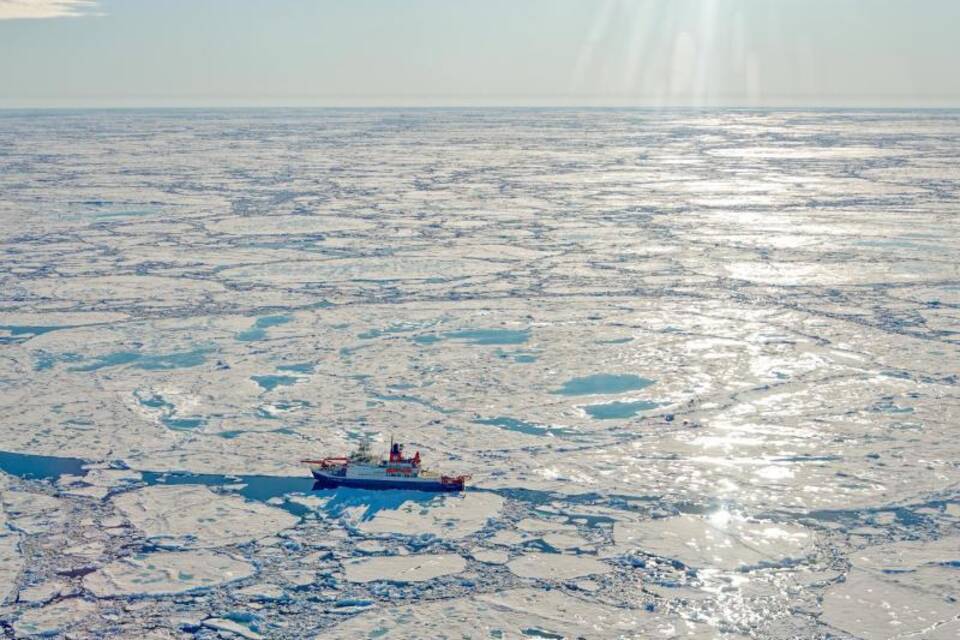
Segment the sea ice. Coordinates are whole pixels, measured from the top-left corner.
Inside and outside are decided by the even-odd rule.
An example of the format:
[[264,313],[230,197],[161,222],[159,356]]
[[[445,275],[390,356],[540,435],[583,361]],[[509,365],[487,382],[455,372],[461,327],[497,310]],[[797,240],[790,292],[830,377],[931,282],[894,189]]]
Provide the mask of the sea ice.
[[960,537],[949,535],[936,540],[905,541],[868,547],[850,553],[851,563],[856,567],[870,571],[891,574],[915,571],[925,566],[950,566],[960,568]]
[[8,528],[28,534],[34,534],[41,533],[56,527],[63,521],[64,515],[63,504],[60,499],[45,494],[11,490],[4,490],[0,495],[0,503],[6,516]]
[[114,561],[83,578],[83,586],[97,597],[115,597],[145,595],[150,596],[174,594],[215,587],[252,576],[256,568],[250,563],[209,551],[173,551],[139,554]]
[[61,635],[71,627],[81,622],[96,611],[97,607],[95,603],[79,598],[69,598],[38,608],[27,609],[13,622],[13,628],[17,638],[28,637],[48,637]]
[[558,590],[513,589],[498,593],[451,599],[367,611],[320,634],[316,640],[326,640],[366,638],[464,638],[469,639],[538,637],[543,638],[613,638],[622,637],[705,640],[726,637],[706,625],[685,621],[674,615],[635,609],[619,608],[571,596]]
[[548,580],[564,580],[582,576],[607,573],[611,570],[610,566],[591,557],[549,553],[529,553],[510,561],[507,565],[511,572],[520,577]]
[[17,601],[38,604],[42,604],[48,602],[56,597],[72,592],[72,585],[62,580],[53,580],[20,590],[17,596]]
[[712,517],[680,516],[636,522],[617,522],[614,526],[615,553],[641,552],[678,560],[691,567],[704,568],[732,569],[780,564],[787,560],[801,559],[814,551],[815,536],[801,526],[749,520],[720,511]]
[[821,620],[831,626],[866,640],[888,640],[892,638],[916,638],[926,640],[954,640],[957,636],[960,607],[955,599],[950,599],[943,594],[927,593],[898,585],[881,577],[856,568],[849,573],[841,584],[831,587],[824,599]]
[[425,504],[420,502],[408,501],[396,509],[378,511],[371,519],[359,522],[358,528],[365,533],[372,534],[390,533],[415,536],[429,533],[441,538],[456,539],[465,537],[476,532],[499,513],[503,505],[503,498],[495,494],[470,492],[462,495],[437,497]]
[[471,551],[471,557],[480,562],[488,564],[500,565],[508,563],[509,557],[507,552],[496,550],[476,549]]
[[[0,591],[8,591],[4,625],[38,608],[11,600],[36,585],[89,583],[121,596],[69,631],[78,637],[148,637],[151,623],[203,637],[231,633],[202,626],[204,620],[238,621],[250,609],[281,625],[252,631],[278,640],[311,637],[342,623],[345,635],[505,635],[724,637],[720,629],[760,638],[888,635],[891,611],[907,630],[950,636],[959,623],[941,610],[958,591],[953,529],[958,517],[957,305],[960,301],[956,204],[960,193],[960,117],[949,111],[540,110],[508,111],[285,110],[257,112],[0,113],[0,380],[1,468]],[[392,435],[441,473],[470,473],[474,490],[448,497],[315,489],[301,458],[347,453],[365,436],[381,451]],[[345,572],[404,576],[411,563],[440,556],[472,558],[467,569],[418,585],[344,580]],[[228,559],[261,576],[226,588],[210,567]],[[160,547],[190,548],[190,560],[171,573]],[[213,592],[154,598],[149,593],[208,586]],[[524,581],[539,588],[496,596]],[[408,555],[355,558],[357,550]],[[935,621],[927,632],[912,623],[920,615]],[[602,569],[594,579],[561,576]]]
[[221,631],[233,636],[239,637],[248,640],[261,640],[264,636],[244,625],[232,620],[221,618],[210,618],[203,621],[203,626],[217,631]]
[[446,575],[459,573],[465,569],[466,563],[462,556],[450,554],[438,554],[434,555],[419,554],[403,556],[388,556],[349,560],[344,563],[346,580],[362,583],[382,580],[394,582],[422,582]]
[[117,509],[148,537],[165,545],[202,548],[238,544],[269,536],[295,525],[298,519],[285,511],[230,495],[219,495],[202,486],[177,485],[171,486],[156,485],[124,493],[113,499]]
[[0,512],[0,604],[16,591],[16,579],[23,567],[23,559],[19,550],[19,534],[10,532],[2,526],[2,512]]

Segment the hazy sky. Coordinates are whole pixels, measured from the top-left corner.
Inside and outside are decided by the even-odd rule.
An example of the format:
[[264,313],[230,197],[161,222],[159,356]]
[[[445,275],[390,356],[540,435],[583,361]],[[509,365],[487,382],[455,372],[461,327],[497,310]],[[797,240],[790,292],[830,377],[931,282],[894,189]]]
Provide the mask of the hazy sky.
[[960,106],[960,0],[40,0],[0,0],[0,106],[379,105],[897,106]]

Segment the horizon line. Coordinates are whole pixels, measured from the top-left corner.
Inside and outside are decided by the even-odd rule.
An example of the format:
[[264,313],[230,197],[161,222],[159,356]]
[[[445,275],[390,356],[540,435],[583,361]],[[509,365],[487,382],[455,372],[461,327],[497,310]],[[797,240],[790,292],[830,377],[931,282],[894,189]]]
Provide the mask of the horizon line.
[[447,110],[487,109],[494,110],[521,109],[569,110],[578,109],[627,109],[657,111],[751,110],[760,111],[768,110],[799,111],[805,110],[832,111],[874,110],[879,111],[929,111],[960,110],[960,102],[940,105],[922,104],[887,105],[829,104],[772,104],[768,105],[722,104],[703,105],[675,104],[652,105],[648,104],[513,104],[509,103],[445,104],[440,103],[408,104],[396,103],[372,104],[368,103],[346,104],[314,104],[292,103],[261,104],[251,103],[235,104],[227,103],[205,104],[139,104],[135,105],[113,104],[94,105],[88,104],[54,105],[5,105],[0,102],[0,111],[70,111],[205,110],[250,110],[254,109],[323,110],[396,110],[400,109]]

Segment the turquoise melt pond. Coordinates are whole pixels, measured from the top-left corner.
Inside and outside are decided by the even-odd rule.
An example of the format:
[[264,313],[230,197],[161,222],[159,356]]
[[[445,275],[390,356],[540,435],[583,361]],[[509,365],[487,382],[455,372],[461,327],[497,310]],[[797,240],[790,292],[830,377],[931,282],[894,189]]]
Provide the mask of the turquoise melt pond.
[[584,411],[593,418],[601,420],[612,419],[624,419],[632,417],[641,412],[651,410],[660,406],[659,403],[644,401],[634,401],[630,402],[614,402],[602,404],[590,405],[583,406]]
[[562,395],[574,396],[579,395],[611,395],[640,390],[652,385],[655,381],[631,374],[596,374],[583,377],[573,378],[565,382],[562,388],[554,393]]

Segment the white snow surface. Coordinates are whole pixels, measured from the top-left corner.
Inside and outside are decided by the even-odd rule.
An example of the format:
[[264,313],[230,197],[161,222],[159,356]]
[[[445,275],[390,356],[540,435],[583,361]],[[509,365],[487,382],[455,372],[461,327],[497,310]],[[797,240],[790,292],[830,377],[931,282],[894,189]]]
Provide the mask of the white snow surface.
[[243,543],[269,536],[295,525],[298,520],[287,512],[235,496],[219,496],[203,486],[167,486],[157,485],[122,494],[113,500],[117,509],[148,537],[166,545],[196,548],[210,548]]
[[108,597],[138,595],[169,595],[210,588],[252,576],[255,572],[255,567],[247,562],[235,559],[223,554],[207,551],[173,551],[141,554],[127,557],[113,562],[84,577],[82,586],[98,597]]
[[348,560],[343,567],[347,581],[361,583],[382,580],[394,582],[423,582],[442,576],[459,573],[465,569],[467,563],[461,556],[449,554],[418,554],[414,555],[374,557]]

